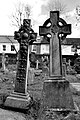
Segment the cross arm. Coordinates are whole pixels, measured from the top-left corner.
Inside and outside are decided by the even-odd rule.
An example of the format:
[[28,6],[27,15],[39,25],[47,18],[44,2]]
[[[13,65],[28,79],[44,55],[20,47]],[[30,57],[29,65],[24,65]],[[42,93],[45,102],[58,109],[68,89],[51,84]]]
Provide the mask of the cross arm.
[[37,35],[37,33],[30,33],[30,39],[36,39]]
[[71,24],[67,24],[65,25],[60,27],[59,33],[67,34],[71,34]]
[[35,40],[36,42],[37,33],[30,33],[30,35],[29,44],[32,45]]
[[50,34],[50,27],[40,26],[39,27],[39,35],[43,36],[49,34]]

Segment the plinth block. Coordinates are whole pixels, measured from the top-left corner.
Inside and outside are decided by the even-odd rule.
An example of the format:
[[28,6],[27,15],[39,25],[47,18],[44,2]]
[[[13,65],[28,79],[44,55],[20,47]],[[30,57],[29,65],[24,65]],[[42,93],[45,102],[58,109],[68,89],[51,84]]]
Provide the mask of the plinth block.
[[17,93],[15,92],[11,94],[7,97],[7,98],[4,104],[4,106],[13,108],[22,109],[28,109],[28,107],[30,103],[31,99],[28,93],[27,94],[27,95],[21,93]]
[[53,108],[54,109],[60,109],[73,110],[74,109],[74,105],[71,92],[69,86],[69,82],[65,80],[56,80],[52,79],[54,80],[46,80],[43,85],[42,100],[43,98],[42,103],[42,104],[46,110],[48,107],[49,109]]
[[[74,112],[72,111],[75,111],[74,105],[71,92],[69,86],[69,82],[65,80],[62,78],[63,79],[58,79],[58,77],[54,78],[51,78],[45,81],[43,85],[42,97],[41,104],[39,112],[39,117],[38,115],[39,120],[53,120],[53,118],[56,119],[60,118],[59,117],[58,115],[61,113],[65,113],[70,111]],[[60,76],[59,78],[61,78]]]

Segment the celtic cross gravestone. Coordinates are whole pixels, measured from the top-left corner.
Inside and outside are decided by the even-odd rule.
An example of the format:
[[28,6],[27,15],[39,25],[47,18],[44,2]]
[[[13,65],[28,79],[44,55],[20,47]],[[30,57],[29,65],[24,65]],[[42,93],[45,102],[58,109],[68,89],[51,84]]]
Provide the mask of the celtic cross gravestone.
[[[69,82],[66,80],[64,78],[62,74],[62,63],[61,46],[61,40],[67,36],[69,34],[71,34],[71,25],[66,23],[63,19],[59,18],[59,11],[51,11],[50,14],[50,18],[46,20],[44,24],[42,24],[44,25],[39,27],[39,33],[42,37],[43,36],[49,37],[50,41],[49,40],[50,44],[49,48],[50,56],[50,71],[49,76],[44,82],[43,87],[42,98],[42,102],[41,106],[42,110],[40,112],[40,119],[41,117],[41,116],[45,116],[42,120],[46,119],[46,118],[49,114],[50,116],[50,111],[65,111],[74,109],[74,106],[71,93],[69,87]],[[48,114],[46,117],[46,113],[48,113]]]
[[5,103],[5,106],[8,106],[16,108],[26,109],[30,99],[29,95],[27,91],[27,82],[28,70],[29,50],[29,45],[30,45],[36,40],[37,34],[38,33],[34,33],[33,29],[31,27],[31,20],[29,19],[25,19],[23,20],[23,24],[20,28],[19,31],[15,31],[14,36],[14,38],[18,41],[20,45],[19,56],[18,60],[17,69],[15,84],[14,93],[11,94],[7,99]]
[[[42,35],[44,36],[49,34],[51,35],[50,42],[50,76],[61,76],[62,74],[62,66],[61,51],[61,44],[60,46],[61,42],[60,44],[59,34],[63,33],[64,34],[70,34],[71,32],[71,25],[69,24],[67,24],[63,21],[65,20],[60,19],[59,16],[59,12],[50,12],[50,19],[47,20],[44,24],[44,25],[39,27],[39,33],[42,37]],[[60,27],[59,22],[62,22],[63,25],[61,26]],[[47,26],[48,23],[51,23],[50,26]]]

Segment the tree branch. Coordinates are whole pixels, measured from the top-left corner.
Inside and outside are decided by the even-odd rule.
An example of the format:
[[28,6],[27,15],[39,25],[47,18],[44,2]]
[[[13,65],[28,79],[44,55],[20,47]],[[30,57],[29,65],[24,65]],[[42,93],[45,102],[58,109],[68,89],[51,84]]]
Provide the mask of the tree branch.
[[14,14],[12,14],[11,21],[13,26],[20,27],[22,23],[24,18],[29,18],[31,12],[31,8],[27,3],[26,5],[21,3],[20,1],[15,7],[16,12],[15,10]]

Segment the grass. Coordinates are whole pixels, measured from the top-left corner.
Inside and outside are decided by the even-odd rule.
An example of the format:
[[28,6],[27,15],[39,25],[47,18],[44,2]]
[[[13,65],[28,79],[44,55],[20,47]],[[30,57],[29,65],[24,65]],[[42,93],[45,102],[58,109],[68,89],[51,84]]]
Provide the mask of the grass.
[[[6,72],[4,72],[0,70],[0,94],[6,93],[4,94],[10,94],[14,89],[14,82],[16,78],[16,66],[14,65],[10,65],[6,68],[8,68],[8,71]],[[33,97],[37,98],[41,98],[41,92],[43,88],[43,83],[46,78],[45,79],[45,75],[43,72],[42,74],[35,76],[34,77],[33,82],[31,76],[29,80],[28,78],[28,91]],[[80,79],[76,76],[78,75],[66,75],[66,79],[71,83],[78,82],[76,83],[80,83]],[[72,86],[71,89],[71,90],[73,94],[77,92]]]
[[[1,69],[0,72],[0,103],[1,101],[1,100],[5,100],[5,97],[11,93],[12,91],[13,93],[14,87],[14,82],[16,78],[16,67],[14,66],[8,66],[9,71],[5,72],[4,73]],[[28,91],[31,96],[33,96],[33,99],[36,100],[37,98],[37,100],[41,99],[41,94],[43,87],[44,80],[46,79],[45,75],[43,72],[42,74],[34,76],[33,82],[32,79],[28,79]],[[78,91],[70,85],[71,93],[72,91],[72,96],[74,101],[77,105],[80,110],[80,91]],[[66,75],[66,79],[71,83],[80,83],[79,75],[68,75],[70,74]]]

